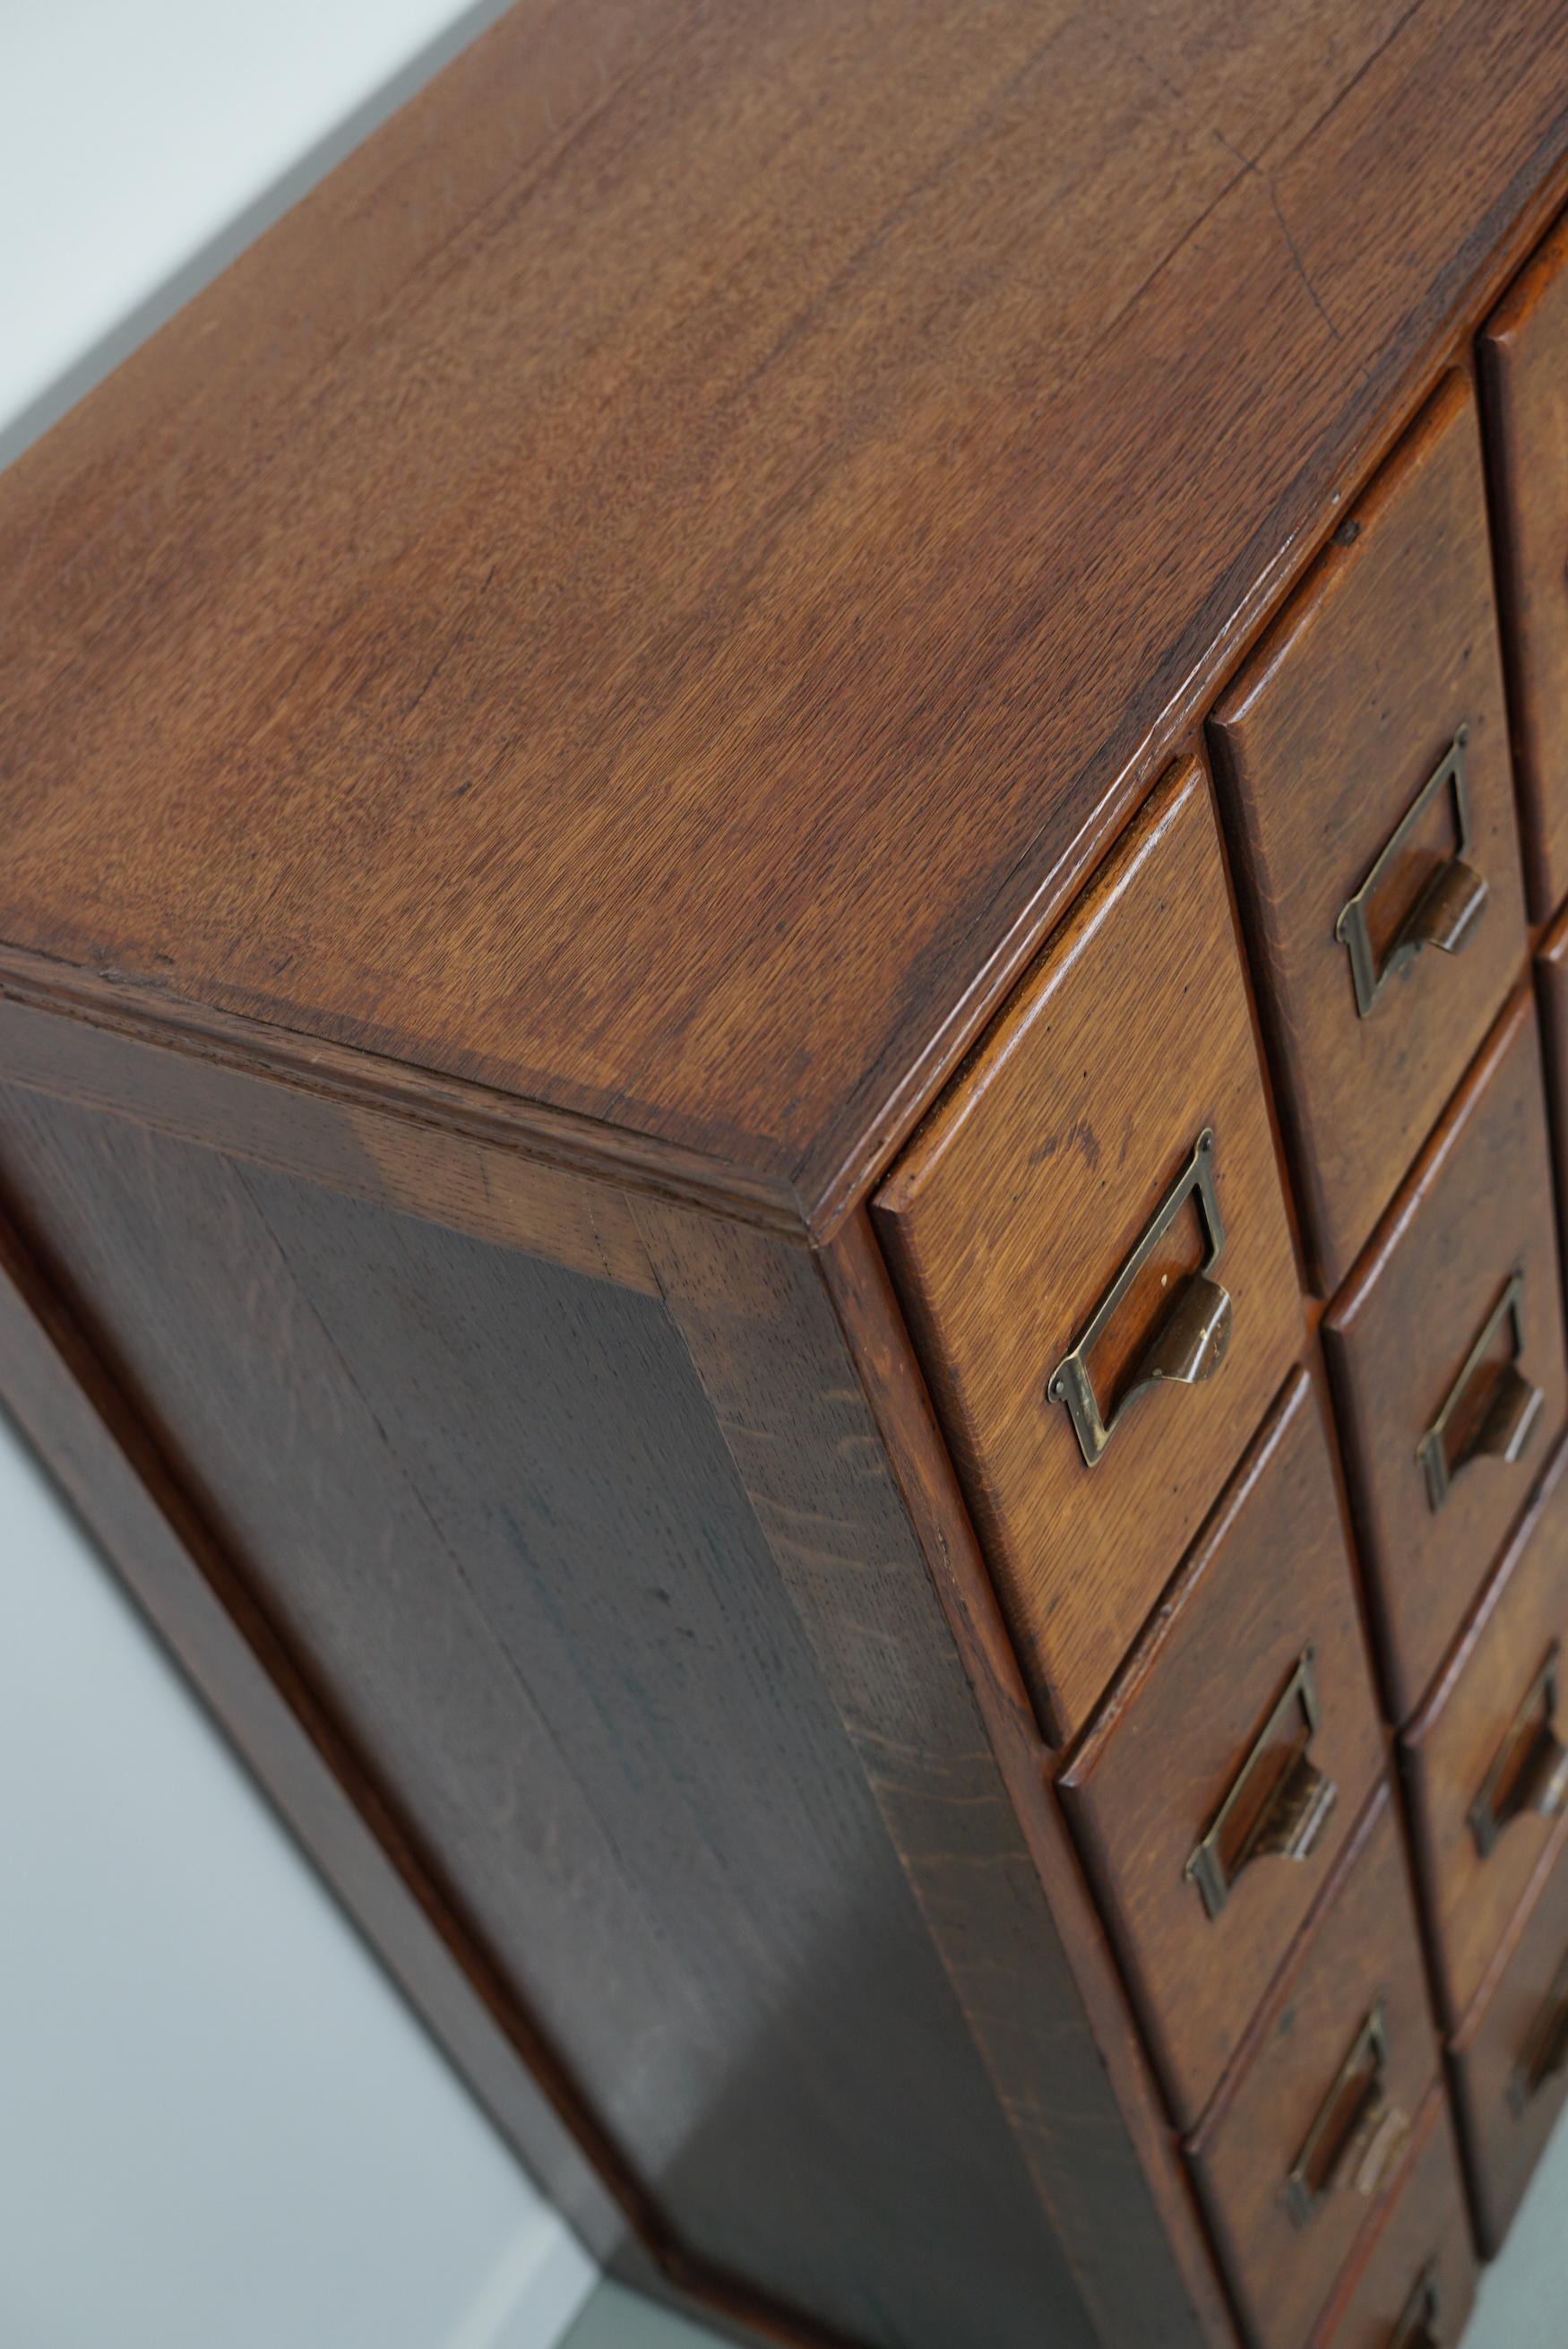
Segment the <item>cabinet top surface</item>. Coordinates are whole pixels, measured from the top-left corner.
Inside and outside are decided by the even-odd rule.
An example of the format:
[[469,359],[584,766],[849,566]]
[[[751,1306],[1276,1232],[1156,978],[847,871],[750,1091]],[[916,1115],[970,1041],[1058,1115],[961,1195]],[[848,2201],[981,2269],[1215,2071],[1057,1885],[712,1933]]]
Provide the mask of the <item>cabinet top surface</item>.
[[525,0],[0,480],[0,760],[7,816],[0,938],[137,992],[366,1050],[725,1163],[822,1228],[875,1171],[1033,947],[1171,729],[1316,533],[1399,389],[1557,165],[1568,133],[1568,27],[1560,1],[1236,0],[892,0],[849,11],[829,0]]

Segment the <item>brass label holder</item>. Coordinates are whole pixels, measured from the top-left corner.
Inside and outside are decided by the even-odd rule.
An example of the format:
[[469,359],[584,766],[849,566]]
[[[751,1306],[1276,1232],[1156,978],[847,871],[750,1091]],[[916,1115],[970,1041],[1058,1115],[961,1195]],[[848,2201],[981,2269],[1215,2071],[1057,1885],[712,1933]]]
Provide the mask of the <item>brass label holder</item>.
[[[1184,1864],[1184,1878],[1197,1886],[1211,1920],[1221,1915],[1241,1874],[1253,1860],[1270,1855],[1304,1862],[1316,1847],[1336,1801],[1336,1786],[1311,1760],[1306,1748],[1319,1727],[1319,1704],[1314,1673],[1315,1649],[1309,1644],[1303,1651],[1210,1825]],[[1274,1784],[1238,1837],[1234,1830],[1253,1796],[1253,1783],[1268,1754],[1279,1743],[1292,1713],[1298,1711],[1305,1727],[1296,1752],[1282,1767]]]
[[1565,1954],[1512,2074],[1505,2095],[1508,2106],[1515,2120],[1522,2118],[1537,2094],[1568,2064],[1568,1954]]
[[[1283,2189],[1282,2199],[1288,2216],[1298,2229],[1305,2229],[1332,2193],[1346,2183],[1367,2199],[1378,2193],[1408,2137],[1408,2124],[1401,2110],[1388,2102],[1385,2084],[1389,2055],[1385,1998],[1380,1995],[1366,2018],[1308,2133]],[[1364,2071],[1367,2081],[1347,2119],[1342,2117],[1354,2083]]]
[[[1528,1449],[1538,1426],[1544,1395],[1518,1369],[1525,1341],[1523,1317],[1524,1268],[1517,1265],[1476,1339],[1434,1419],[1418,1442],[1416,1455],[1425,1477],[1430,1509],[1436,1514],[1445,1506],[1457,1476],[1476,1459],[1487,1456],[1515,1464]],[[1511,1324],[1512,1357],[1498,1376],[1492,1398],[1457,1457],[1449,1461],[1449,1432],[1471,1384],[1505,1322]]]
[[1568,1748],[1556,1733],[1562,1645],[1553,1640],[1505,1733],[1467,1816],[1480,1858],[1490,1857],[1507,1826],[1528,1814],[1550,1819],[1559,1815],[1568,1798]]
[[[1078,1340],[1052,1373],[1047,1388],[1047,1399],[1066,1405],[1087,1467],[1097,1465],[1136,1395],[1161,1381],[1194,1385],[1211,1378],[1225,1358],[1231,1331],[1232,1299],[1211,1277],[1223,1252],[1226,1237],[1213,1175],[1214,1134],[1207,1128],[1198,1137],[1190,1158]],[[1197,1205],[1204,1228],[1207,1253],[1200,1268],[1183,1279],[1108,1424],[1088,1365],[1090,1355],[1148,1259],[1190,1197]]]
[[[1468,943],[1489,899],[1488,883],[1470,864],[1471,820],[1466,767],[1469,727],[1460,726],[1445,755],[1426,781],[1363,880],[1336,917],[1335,935],[1349,956],[1358,1017],[1369,1018],[1390,981],[1427,947],[1452,955]],[[1378,890],[1393,870],[1432,803],[1445,790],[1451,791],[1457,844],[1453,854],[1437,867],[1402,921],[1379,966],[1371,936],[1370,907]]]

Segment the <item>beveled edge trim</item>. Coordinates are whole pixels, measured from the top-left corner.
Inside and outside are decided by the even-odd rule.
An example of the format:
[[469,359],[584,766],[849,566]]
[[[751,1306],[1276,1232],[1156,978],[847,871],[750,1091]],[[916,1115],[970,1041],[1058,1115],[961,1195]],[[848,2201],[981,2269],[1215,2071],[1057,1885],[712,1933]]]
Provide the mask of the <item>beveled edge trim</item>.
[[[289,1117],[275,1116],[279,1140],[264,1163],[306,1180],[326,1181],[318,1158],[290,1143],[290,1124],[302,1102],[387,1145],[366,1154],[406,1172],[389,1197],[385,1178],[362,1192],[340,1181],[335,1187],[452,1224],[450,1181],[456,1151],[506,1169],[511,1188],[578,1186],[597,1218],[614,1217],[613,1202],[633,1192],[692,1206],[805,1246],[809,1238],[793,1186],[686,1150],[385,1058],[159,994],[131,980],[86,970],[0,942],[0,1078],[179,1133],[185,1138],[234,1154],[235,1143],[220,1095],[233,1082],[257,1089],[251,1097],[267,1112],[267,1092],[294,1103]],[[181,1100],[181,1120],[171,1127],[135,1089],[104,1091],[100,1063],[117,1045],[158,1055],[166,1065],[157,1082]],[[54,1021],[51,1058],[22,1049],[4,1015],[11,1008]],[[591,1247],[558,1261],[653,1291],[653,1274],[627,1277],[634,1257],[613,1251],[608,1270]],[[527,1216],[521,1214],[515,1244],[526,1247]],[[614,1218],[629,1232],[630,1216]]]
[[916,1207],[924,1185],[934,1177],[1019,1051],[1029,1050],[1042,1009],[1072,974],[1076,961],[1107,922],[1116,918],[1131,879],[1187,821],[1203,822],[1203,802],[1215,854],[1222,862],[1218,812],[1203,753],[1194,750],[1169,762],[1040,947],[1038,955],[895,1162],[872,1190],[870,1204],[875,1227],[884,1232]]

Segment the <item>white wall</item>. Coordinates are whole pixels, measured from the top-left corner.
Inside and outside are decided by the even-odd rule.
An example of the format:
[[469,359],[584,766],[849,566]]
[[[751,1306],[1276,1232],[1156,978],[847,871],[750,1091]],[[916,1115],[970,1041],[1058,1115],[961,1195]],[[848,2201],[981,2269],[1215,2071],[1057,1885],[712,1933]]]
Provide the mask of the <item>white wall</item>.
[[32,2349],[550,2349],[593,2282],[592,2262],[538,2199],[301,1858],[7,1425],[0,1427],[0,2343]]
[[504,0],[0,0],[0,464],[8,460],[351,149],[508,4]]

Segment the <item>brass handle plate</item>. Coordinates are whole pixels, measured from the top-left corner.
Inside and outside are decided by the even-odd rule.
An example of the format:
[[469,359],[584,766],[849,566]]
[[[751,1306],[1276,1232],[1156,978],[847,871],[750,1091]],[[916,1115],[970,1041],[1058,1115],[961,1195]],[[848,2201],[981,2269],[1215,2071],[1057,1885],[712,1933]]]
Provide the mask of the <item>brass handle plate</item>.
[[1438,2258],[1434,2255],[1421,2271],[1389,2338],[1387,2349],[1439,2349],[1438,2329],[1441,2315],[1442,2303]]
[[[1450,955],[1467,945],[1489,900],[1486,879],[1470,864],[1471,822],[1465,761],[1469,730],[1461,725],[1447,752],[1422,786],[1360,885],[1337,915],[1335,935],[1349,955],[1358,1017],[1369,1018],[1388,984],[1427,946]],[[1451,791],[1456,837],[1455,853],[1438,866],[1406,915],[1379,965],[1371,933],[1370,908],[1377,892],[1401,857],[1429,807],[1445,789]]]
[[[1336,1801],[1336,1787],[1309,1758],[1307,1748],[1319,1725],[1319,1705],[1314,1674],[1314,1648],[1305,1647],[1208,1827],[1185,1863],[1184,1877],[1197,1886],[1211,1920],[1220,1916],[1243,1870],[1257,1858],[1274,1855],[1303,1862],[1317,1846]],[[1280,1747],[1294,1713],[1301,1723],[1293,1745],[1267,1786],[1261,1783],[1269,1755]]]
[[[1066,1404],[1086,1466],[1097,1465],[1136,1395],[1155,1383],[1199,1384],[1212,1375],[1229,1350],[1233,1300],[1211,1277],[1224,1249],[1226,1237],[1214,1182],[1214,1133],[1207,1128],[1199,1136],[1190,1158],[1073,1347],[1054,1370],[1046,1390],[1049,1400]],[[1205,1231],[1206,1251],[1202,1265],[1182,1281],[1107,1423],[1088,1366],[1088,1358],[1141,1269],[1189,1198],[1197,1204]]]
[[1507,2104],[1515,2119],[1522,2117],[1538,2092],[1568,2065],[1568,1955],[1565,1955],[1514,2069],[1506,2092]]
[[1555,1730],[1559,1694],[1560,1642],[1553,1641],[1513,1717],[1467,1816],[1480,1858],[1489,1858],[1508,1825],[1525,1815],[1557,1817],[1568,1798],[1568,1750]]
[[[1519,1367],[1525,1343],[1523,1316],[1524,1269],[1516,1266],[1433,1420],[1417,1444],[1417,1458],[1425,1476],[1429,1505],[1435,1514],[1443,1508],[1458,1475],[1479,1457],[1491,1456],[1511,1464],[1522,1458],[1536,1431],[1543,1402],[1542,1392],[1524,1377]],[[1487,1408],[1476,1414],[1458,1451],[1450,1457],[1449,1439],[1472,1385],[1505,1322],[1511,1324],[1512,1358],[1496,1375]]]
[[1361,2026],[1287,2177],[1282,2197],[1288,2216],[1298,2229],[1305,2228],[1334,2192],[1346,2184],[1367,2199],[1378,2193],[1402,2152],[1410,2129],[1406,2115],[1387,2098],[1386,2077],[1389,2054],[1384,1998],[1379,1996]]

